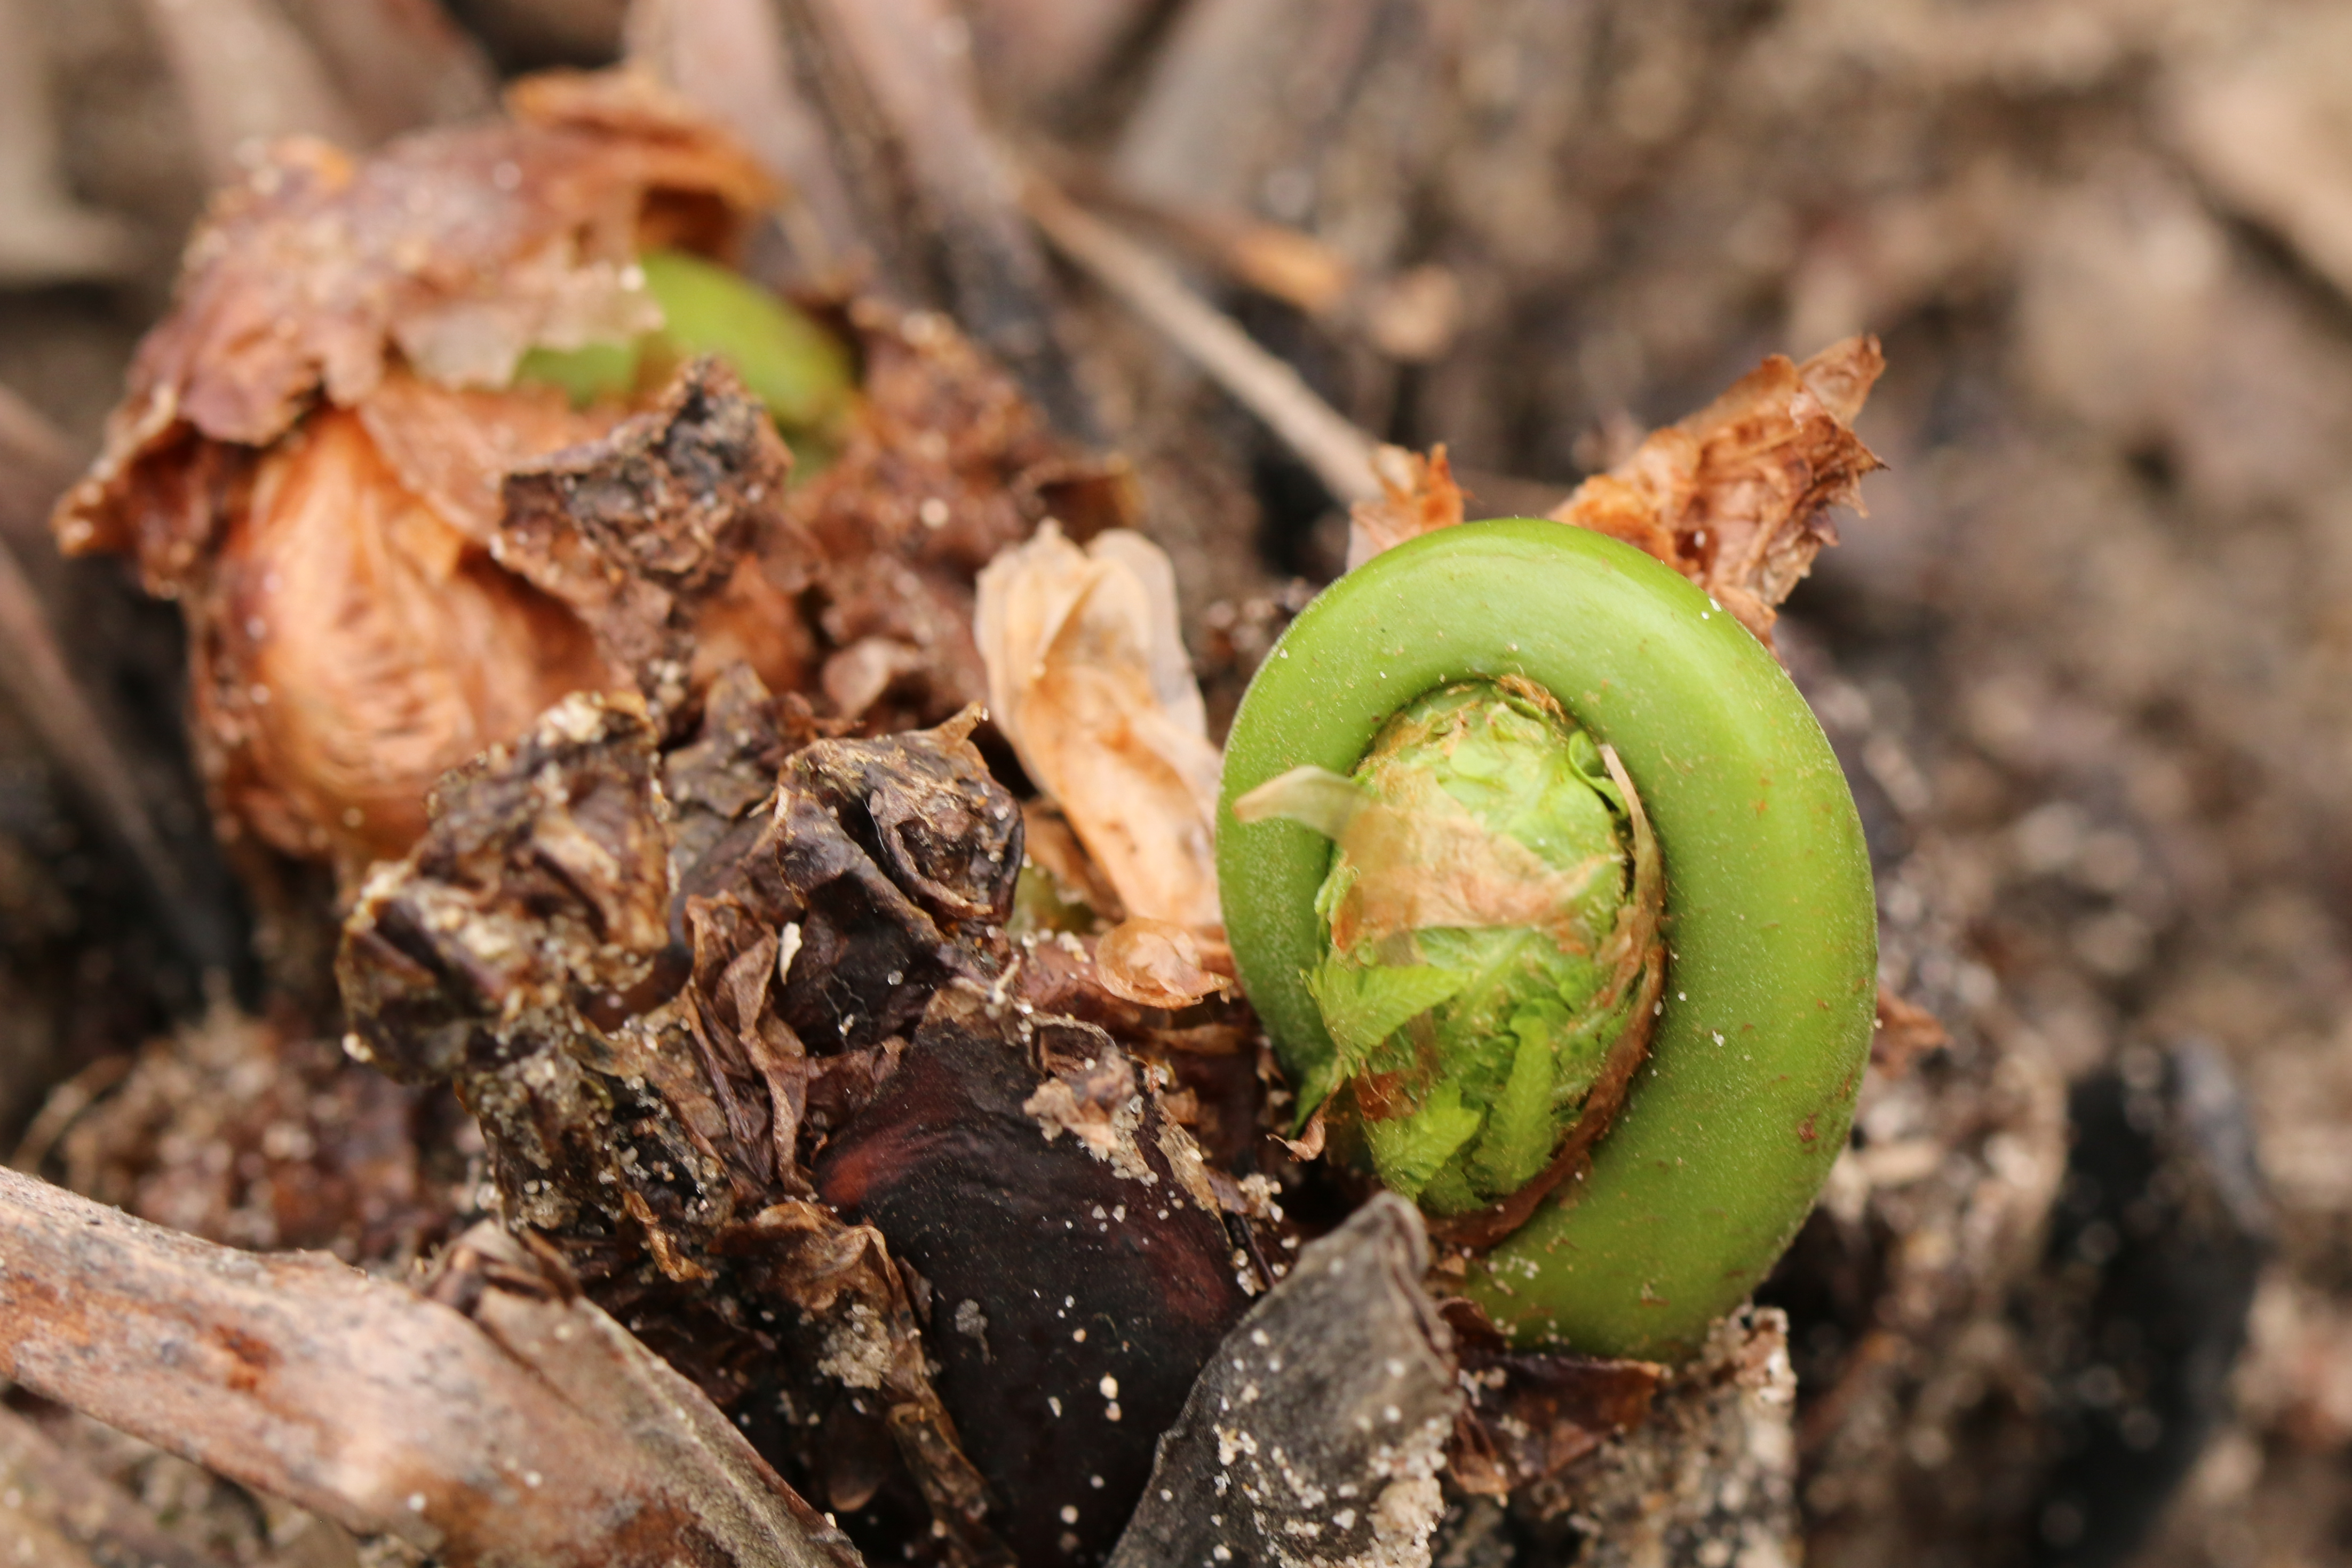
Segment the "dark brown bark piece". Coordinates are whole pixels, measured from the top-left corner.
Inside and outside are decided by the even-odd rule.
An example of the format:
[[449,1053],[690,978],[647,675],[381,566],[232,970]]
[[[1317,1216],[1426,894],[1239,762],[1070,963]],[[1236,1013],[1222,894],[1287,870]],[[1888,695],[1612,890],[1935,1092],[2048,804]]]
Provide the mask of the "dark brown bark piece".
[[[996,1527],[1024,1563],[1097,1563],[1117,1538],[1143,1489],[1157,1436],[1173,1421],[1199,1370],[1259,1285],[1203,1176],[1202,1153],[1171,1123],[1133,1062],[1099,1030],[1062,1020],[1023,1021],[1010,1008],[941,997],[878,1096],[819,1155],[814,1170],[820,1196],[848,1218],[877,1225],[928,1282],[940,1396],[974,1439],[973,1457],[1003,1504]],[[1063,1068],[1041,1084],[1031,1051]]]
[[33,1391],[362,1532],[395,1535],[452,1564],[693,1564],[853,1568],[858,1558],[690,1385],[579,1294],[561,1267],[487,1226],[461,1241],[426,1300],[312,1253],[258,1258],[163,1230],[6,1170],[0,1170],[0,1374]]
[[1427,1562],[1427,1542],[1439,1516],[1443,1448],[1463,1402],[1449,1331],[1419,1282],[1430,1260],[1423,1224],[1412,1204],[1383,1194],[1359,1209],[1338,1231],[1305,1248],[1289,1273],[1223,1341],[1163,1441],[1141,1505],[1109,1560],[1109,1568],[1266,1568],[1304,1561],[1380,1568]]

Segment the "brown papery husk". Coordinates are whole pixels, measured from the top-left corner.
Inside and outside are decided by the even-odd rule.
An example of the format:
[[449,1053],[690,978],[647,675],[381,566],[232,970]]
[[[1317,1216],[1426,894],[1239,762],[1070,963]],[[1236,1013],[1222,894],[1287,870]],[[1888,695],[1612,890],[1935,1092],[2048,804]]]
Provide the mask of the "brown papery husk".
[[[1648,434],[1622,462],[1584,482],[1549,515],[1554,520],[1607,534],[1645,551],[1703,588],[1769,647],[1778,606],[1807,573],[1820,549],[1838,538],[1827,512],[1838,504],[1860,507],[1859,478],[1883,465],[1851,429],[1885,363],[1876,338],[1863,334],[1835,342],[1801,363],[1772,354],[1707,407]],[[1440,447],[1426,460],[1402,448],[1381,447],[1373,463],[1383,494],[1353,508],[1348,563],[1350,570],[1394,544],[1465,520],[1464,498]]]
[[227,526],[207,593],[192,605],[194,726],[225,813],[277,849],[305,859],[329,855],[350,869],[403,852],[425,829],[425,791],[442,772],[523,727],[569,691],[608,687],[614,680],[587,628],[560,603],[502,570],[438,511],[398,482],[358,415],[330,410],[259,465],[250,506]]
[[539,713],[570,692],[639,690],[665,712],[676,711],[723,661],[743,660],[764,680],[787,687],[806,676],[814,641],[791,595],[810,554],[781,513],[790,458],[756,402],[715,362],[697,361],[643,415],[573,414],[546,388],[456,393],[404,375],[389,378],[357,413],[322,409],[260,459],[247,504],[235,512],[189,612],[195,649],[196,733],[226,822],[296,858],[331,860],[347,891],[372,861],[396,858],[425,831],[425,796],[441,773],[521,731]]

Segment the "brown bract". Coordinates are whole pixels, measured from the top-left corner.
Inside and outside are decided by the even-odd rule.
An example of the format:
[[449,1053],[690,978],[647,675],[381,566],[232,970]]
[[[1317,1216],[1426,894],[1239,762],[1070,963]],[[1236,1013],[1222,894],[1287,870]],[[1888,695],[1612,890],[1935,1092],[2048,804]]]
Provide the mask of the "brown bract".
[[1384,444],[1374,451],[1372,469],[1383,490],[1380,500],[1358,502],[1351,507],[1347,569],[1351,570],[1382,550],[1421,534],[1465,521],[1465,494],[1454,481],[1445,448],[1441,443],[1426,459],[1407,449]]
[[1202,704],[1178,630],[1172,570],[1164,553],[1139,535],[1113,529],[1082,550],[1049,524],[1028,543],[998,557],[981,575],[976,629],[988,668],[991,710],[1034,782],[1058,805],[1129,915],[1193,926],[1215,925],[1220,920],[1213,862],[1213,825],[1221,757],[1207,737]]
[[1622,539],[1668,564],[1708,591],[1769,646],[1778,606],[1808,571],[1820,549],[1837,540],[1826,510],[1836,504],[1860,506],[1858,481],[1882,465],[1850,429],[1885,364],[1877,340],[1867,335],[1843,340],[1799,365],[1774,354],[1706,408],[1645,438],[1625,461],[1583,483],[1551,516]]

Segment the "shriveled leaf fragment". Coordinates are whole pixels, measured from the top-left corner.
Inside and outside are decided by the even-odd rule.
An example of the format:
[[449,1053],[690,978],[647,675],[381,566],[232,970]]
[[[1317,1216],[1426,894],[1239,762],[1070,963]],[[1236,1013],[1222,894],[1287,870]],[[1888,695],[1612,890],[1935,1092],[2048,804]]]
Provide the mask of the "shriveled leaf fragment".
[[1826,510],[1834,505],[1859,505],[1859,479],[1882,465],[1850,429],[1885,364],[1876,339],[1865,335],[1841,340],[1801,364],[1772,355],[1708,407],[1650,435],[1612,472],[1589,479],[1551,514],[1556,519],[1611,535],[1646,551],[1704,588],[1769,645],[1777,606],[1806,574],[1820,549],[1837,540]]
[[1213,821],[1221,756],[1208,739],[1202,700],[1177,629],[1172,569],[1162,552],[1138,535],[1113,530],[1082,550],[1049,523],[1028,543],[1003,553],[981,574],[976,631],[988,667],[991,710],[1032,777],[1062,810],[1131,915],[1193,926],[1219,921],[1213,863]]
[[1447,1453],[1454,1483],[1471,1493],[1505,1499],[1516,1490],[1550,1485],[1612,1438],[1643,1426],[1667,1368],[1643,1361],[1583,1356],[1566,1350],[1515,1350],[1471,1302],[1458,1298],[1444,1302],[1445,1318],[1454,1333],[1469,1396]]
[[805,635],[790,595],[804,582],[811,550],[785,517],[782,497],[792,461],[759,404],[721,362],[707,358],[689,365],[655,409],[620,423],[601,444],[549,457],[509,475],[503,486],[504,512],[489,549],[499,564],[564,603],[593,631],[603,655],[658,710],[674,710],[688,698],[698,656],[703,603],[728,591],[757,594],[750,609],[777,629],[749,662],[770,680],[785,685],[796,674]]
[[[1104,934],[1096,946],[1095,960],[1108,988],[1127,999],[1150,1008],[1179,1009],[1232,989],[1230,953],[1221,948],[1212,954],[1192,930],[1166,922],[1138,917],[1124,922]],[[1222,960],[1223,972],[1211,967]]]

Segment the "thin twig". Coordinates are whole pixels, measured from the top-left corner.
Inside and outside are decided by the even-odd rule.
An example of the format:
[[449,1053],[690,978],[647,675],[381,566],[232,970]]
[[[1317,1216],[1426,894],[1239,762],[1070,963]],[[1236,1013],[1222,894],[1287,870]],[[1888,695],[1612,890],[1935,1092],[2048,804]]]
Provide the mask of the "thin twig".
[[1233,320],[1198,296],[1151,252],[1071,203],[1049,183],[1033,177],[1024,190],[1024,207],[1056,248],[1120,298],[1228,392],[1264,421],[1313,472],[1336,499],[1348,504],[1376,499],[1382,492],[1371,465],[1376,442],[1312,391],[1290,366],[1255,343]]
[[15,706],[110,839],[129,857],[160,906],[165,928],[183,956],[202,969],[230,969],[237,963],[236,923],[163,836],[132,759],[138,753],[121,723],[79,681],[58,633],[54,612],[30,567],[34,551],[54,552],[41,524],[50,502],[70,482],[75,465],[70,443],[37,411],[0,387],[0,693]]
[[155,822],[124,752],[112,741],[110,727],[73,678],[34,585],[7,541],[0,538],[0,690],[4,690],[77,789],[91,802],[103,827],[131,857],[152,892],[176,946],[202,968],[226,968],[235,962],[226,928],[198,911],[196,890]]
[[855,1551],[780,1479],[705,1396],[583,1297],[563,1271],[488,1224],[461,1238],[427,1299],[319,1254],[250,1255],[167,1230],[13,1172],[0,1169],[0,1376],[252,1487],[297,1503],[362,1533],[395,1535],[449,1563],[643,1568],[684,1562],[713,1568],[858,1568]]

